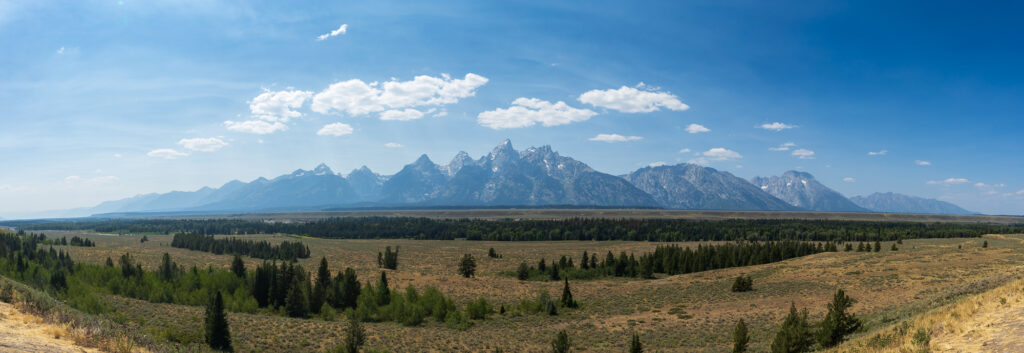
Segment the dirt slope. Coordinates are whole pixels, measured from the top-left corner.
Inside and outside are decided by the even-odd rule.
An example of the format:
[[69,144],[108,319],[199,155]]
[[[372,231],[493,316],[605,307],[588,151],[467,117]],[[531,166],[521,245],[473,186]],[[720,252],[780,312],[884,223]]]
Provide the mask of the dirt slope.
[[24,314],[8,303],[0,303],[0,352],[79,352],[102,352],[96,349],[77,346],[68,336],[67,331],[61,327],[44,323],[41,318]]

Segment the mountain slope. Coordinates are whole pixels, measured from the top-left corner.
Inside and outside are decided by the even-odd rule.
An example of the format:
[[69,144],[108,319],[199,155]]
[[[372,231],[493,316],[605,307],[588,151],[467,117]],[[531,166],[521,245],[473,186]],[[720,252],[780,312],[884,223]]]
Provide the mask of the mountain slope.
[[680,209],[754,210],[796,210],[797,208],[767,193],[750,183],[729,173],[693,164],[686,163],[670,166],[645,167],[626,175],[624,179],[651,195],[662,207]]
[[874,193],[868,196],[854,196],[850,200],[861,207],[877,212],[904,213],[943,214],[975,214],[954,204],[948,202],[905,195],[891,192],[885,193]]
[[752,178],[751,183],[768,193],[796,207],[814,211],[829,212],[863,212],[868,211],[857,205],[839,193],[819,183],[812,174],[796,171],[787,171],[782,176],[760,177]]

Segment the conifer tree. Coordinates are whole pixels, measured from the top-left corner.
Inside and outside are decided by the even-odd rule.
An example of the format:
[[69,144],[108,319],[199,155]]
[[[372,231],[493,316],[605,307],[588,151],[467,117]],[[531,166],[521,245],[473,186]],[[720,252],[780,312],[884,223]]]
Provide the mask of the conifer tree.
[[881,245],[880,241],[876,241],[874,245],[874,252],[880,252],[881,250]]
[[581,267],[581,268],[585,270],[590,268],[589,263],[589,257],[587,251],[584,251],[582,256]]
[[245,265],[242,259],[239,255],[235,255],[232,262],[231,266],[231,270],[237,277],[241,278],[245,278]]
[[355,308],[357,304],[358,298],[362,289],[361,284],[358,279],[355,270],[351,268],[346,268],[342,277],[341,285],[341,294],[339,300],[340,308]]
[[467,278],[475,276],[476,266],[476,262],[471,254],[464,254],[459,263],[458,267],[458,271],[462,276]]
[[631,340],[629,353],[643,353],[643,349],[642,344],[640,341],[639,336],[638,334],[634,332]]
[[314,284],[310,298],[310,308],[314,308],[317,310],[322,307],[325,301],[329,288],[331,288],[331,276],[328,267],[328,263],[325,257],[323,257],[318,268],[316,281]]
[[821,325],[818,335],[818,342],[823,347],[831,347],[841,342],[845,336],[856,331],[861,326],[861,322],[855,317],[845,311],[857,301],[847,296],[842,289],[838,289],[834,296],[833,301],[827,305],[828,311]]
[[344,353],[358,353],[365,342],[365,331],[358,319],[353,315],[349,315],[348,325],[343,342]]
[[557,333],[556,338],[552,342],[552,353],[566,353],[570,352],[571,348],[571,342],[565,330],[562,330]]
[[749,343],[748,329],[744,321],[741,318],[734,329],[733,334],[733,353],[741,353],[746,352],[748,343]]
[[568,281],[566,277],[563,290],[561,298],[561,306],[569,308],[577,308],[578,304],[573,298]]
[[790,312],[785,319],[780,329],[777,333],[771,345],[771,353],[796,353],[809,351],[812,343],[812,336],[807,321],[807,311],[797,312],[795,304],[791,304]]
[[526,263],[527,262],[522,262],[519,266],[518,270],[517,277],[520,280],[524,280],[528,279],[529,275],[529,269]]
[[386,272],[381,271],[381,276],[378,282],[377,287],[377,305],[382,306],[386,305],[390,303],[390,290],[388,286],[388,282]]
[[231,352],[233,351],[230,334],[223,301],[222,294],[218,291],[210,300],[206,308],[204,321],[205,331],[205,341],[207,345],[216,350]]
[[897,243],[893,243],[890,249],[892,251],[897,251],[899,250],[896,244]]
[[303,318],[307,316],[309,312],[310,305],[307,294],[303,289],[302,283],[303,281],[296,277],[293,280],[285,300],[285,310],[290,317],[296,317]]

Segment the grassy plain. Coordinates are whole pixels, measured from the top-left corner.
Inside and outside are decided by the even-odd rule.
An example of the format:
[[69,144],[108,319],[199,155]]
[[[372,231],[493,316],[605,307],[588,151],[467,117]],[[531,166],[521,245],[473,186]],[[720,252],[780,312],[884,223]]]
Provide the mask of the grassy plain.
[[[984,239],[937,239],[905,240],[897,252],[888,250],[892,243],[884,243],[880,253],[837,252],[819,254],[772,264],[719,270],[647,280],[615,278],[572,283],[573,293],[583,308],[562,311],[559,316],[527,315],[495,315],[465,331],[454,331],[430,320],[422,327],[404,327],[395,323],[367,323],[368,347],[395,351],[475,351],[544,352],[557,329],[567,329],[579,352],[622,352],[632,332],[638,332],[648,351],[726,351],[731,343],[730,331],[740,317],[750,325],[753,351],[764,351],[791,302],[809,310],[812,320],[820,320],[835,289],[841,287],[859,301],[851,311],[865,319],[867,332],[855,335],[862,338],[969,294],[979,293],[1020,278],[1024,256],[1024,236],[988,236]],[[388,273],[393,288],[435,286],[461,304],[482,296],[496,306],[534,297],[540,289],[559,295],[561,282],[521,282],[497,273],[514,269],[522,260],[534,265],[542,256],[550,261],[566,254],[578,260],[584,249],[591,253],[646,252],[663,243],[609,241],[521,242],[300,239],[309,245],[313,257],[299,261],[310,271],[321,257],[327,257],[333,272],[348,266],[356,269],[361,280],[377,279],[376,254],[386,246],[400,246],[399,269]],[[229,318],[237,349],[244,351],[277,351],[318,352],[341,341],[345,323],[232,313]],[[139,243],[139,236],[116,236],[84,233],[98,245],[92,248],[64,247],[78,261],[101,263],[129,251],[146,266],[154,268],[165,251],[177,262],[184,265],[228,267],[232,256],[170,248],[170,236],[148,235],[149,242]],[[198,337],[203,308],[150,303],[111,296],[110,303],[130,321],[139,323],[151,331],[186,339]],[[479,260],[478,278],[462,278],[455,273],[457,258],[469,252]],[[754,292],[730,293],[731,279],[740,274],[753,275]],[[295,238],[272,235],[247,236],[276,242]],[[83,235],[71,232],[45,232],[51,237]],[[487,258],[487,249],[494,247],[503,258]],[[263,260],[246,259],[250,267]],[[984,240],[989,242],[988,248],[981,248]]]

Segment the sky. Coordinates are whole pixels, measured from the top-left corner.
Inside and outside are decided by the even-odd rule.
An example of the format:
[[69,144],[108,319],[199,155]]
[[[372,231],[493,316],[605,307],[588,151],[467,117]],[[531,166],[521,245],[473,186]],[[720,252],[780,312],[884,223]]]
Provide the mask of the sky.
[[424,153],[441,165],[461,150],[480,157],[508,137],[517,149],[545,145],[609,174],[621,175],[650,164],[698,163],[748,178],[800,169],[847,196],[889,191],[953,202],[969,210],[991,214],[1024,214],[1024,98],[1024,25],[1019,4],[966,5],[961,2],[841,1],[589,1],[585,3],[554,1],[455,1],[419,2],[156,0],[0,1],[0,217],[13,218],[39,211],[78,208],[144,193],[189,190],[278,175],[324,163],[342,174],[364,165],[381,174],[392,174]]

